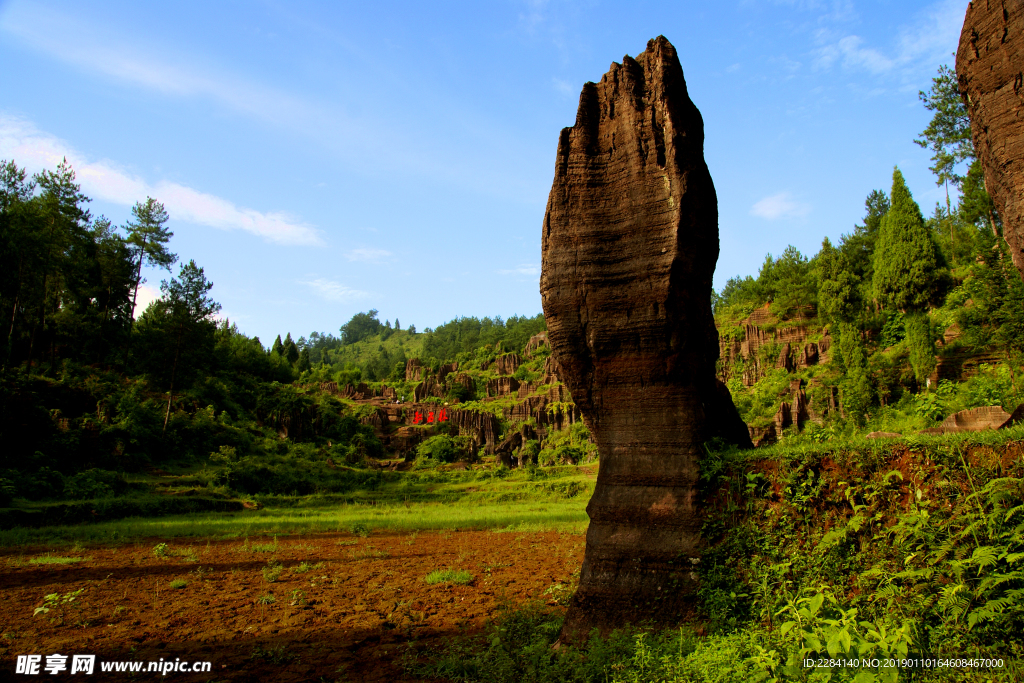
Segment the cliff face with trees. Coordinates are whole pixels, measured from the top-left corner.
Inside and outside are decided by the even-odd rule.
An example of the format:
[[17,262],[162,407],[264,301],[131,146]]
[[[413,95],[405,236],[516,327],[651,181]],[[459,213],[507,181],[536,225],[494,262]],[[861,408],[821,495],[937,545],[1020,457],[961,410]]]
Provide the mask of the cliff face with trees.
[[969,119],[953,73],[943,66],[921,99],[934,116],[917,143],[932,151],[936,183],[947,189],[947,198],[925,219],[897,167],[888,190],[873,190],[866,198],[864,220],[834,245],[826,237],[819,252],[809,258],[790,246],[778,257],[768,256],[757,277],[732,278],[713,300],[722,343],[720,370],[756,441],[772,440],[802,430],[816,440],[861,430],[904,433],[929,428],[956,410],[998,403],[1011,412],[1023,398],[1020,371],[1024,353],[1024,288],[1002,236],[1002,222],[986,191],[971,139]]

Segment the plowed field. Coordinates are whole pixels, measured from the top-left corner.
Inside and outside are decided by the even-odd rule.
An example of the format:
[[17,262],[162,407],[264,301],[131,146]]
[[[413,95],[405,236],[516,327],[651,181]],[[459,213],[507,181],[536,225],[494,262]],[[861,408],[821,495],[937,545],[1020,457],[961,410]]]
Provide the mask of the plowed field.
[[[109,547],[74,548],[47,555],[43,549],[6,549],[0,553],[0,630],[1,680],[47,680],[314,681],[405,681],[402,662],[413,643],[418,649],[481,630],[502,604],[512,606],[538,600],[554,605],[557,584],[567,585],[582,561],[584,537],[576,534],[455,531],[368,535],[328,534],[223,541],[181,540],[158,549],[159,540]],[[41,677],[14,675],[18,655],[48,655],[70,655],[96,654],[95,674],[89,677],[64,671],[54,676],[40,668]],[[211,661],[211,673],[102,673],[102,662],[155,661]],[[426,583],[425,576],[438,569],[464,570],[473,576],[467,585]],[[32,615],[48,595],[66,596],[80,590],[74,600],[63,605],[51,600],[49,612]],[[61,565],[60,558],[82,558]]]

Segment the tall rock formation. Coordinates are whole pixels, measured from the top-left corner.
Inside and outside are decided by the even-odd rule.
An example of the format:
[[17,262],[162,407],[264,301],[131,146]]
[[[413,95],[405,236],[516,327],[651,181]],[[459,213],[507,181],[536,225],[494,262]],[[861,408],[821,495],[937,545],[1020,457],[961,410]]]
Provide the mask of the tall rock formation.
[[601,460],[597,486],[587,509],[590,521],[580,583],[565,622],[562,637],[571,641],[587,635],[592,627],[607,628],[648,619],[670,621],[688,609],[695,576],[691,562],[698,561],[701,519],[698,512],[696,487],[703,444],[718,431],[750,445],[746,429],[714,374],[719,342],[711,310],[712,276],[719,252],[716,192],[703,157],[703,120],[688,95],[675,48],[660,36],[639,55],[613,64],[600,83],[583,86],[575,125],[560,133],[554,179],[543,224],[541,292],[551,349],[561,375],[597,443]]
[[1024,106],[1024,0],[976,0],[968,5],[956,58],[958,87],[968,108],[976,153],[984,168],[985,184],[1002,219],[1004,237],[1010,249],[1015,266],[1024,278]]

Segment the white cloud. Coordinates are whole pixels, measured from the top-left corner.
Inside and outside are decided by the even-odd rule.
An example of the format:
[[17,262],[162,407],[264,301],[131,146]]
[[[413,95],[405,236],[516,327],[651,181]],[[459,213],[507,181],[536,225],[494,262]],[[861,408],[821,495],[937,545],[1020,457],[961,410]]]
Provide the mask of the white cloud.
[[540,276],[540,266],[536,264],[521,264],[516,268],[496,271],[500,274],[506,275],[513,274],[517,275],[536,276]]
[[124,37],[105,34],[105,27],[91,24],[34,3],[11,2],[0,15],[0,30],[20,40],[35,49],[81,69],[173,96],[196,96],[207,97],[223,105],[263,119],[281,123],[310,112],[311,108],[308,104],[282,91],[247,81],[236,74],[218,74],[209,64],[199,64],[180,54],[174,55],[162,50],[163,61],[151,57],[153,46],[139,47],[130,45]]
[[294,245],[317,245],[323,243],[316,229],[282,212],[264,212],[237,206],[228,200],[171,181],[161,181],[151,184],[139,177],[131,174],[111,160],[89,161],[67,143],[52,135],[38,130],[29,122],[0,113],[0,159],[10,159],[32,172],[55,168],[65,157],[75,170],[77,179],[86,195],[121,205],[130,206],[151,196],[162,202],[173,220],[181,220],[225,230],[244,230],[272,242]]
[[346,253],[345,256],[349,261],[357,262],[380,263],[392,256],[391,252],[382,249],[368,248],[357,248]]
[[783,192],[762,199],[752,206],[749,214],[770,220],[777,220],[783,218],[802,218],[811,212],[811,205],[795,201],[788,192]]
[[133,317],[137,319],[142,312],[145,311],[149,304],[161,297],[161,292],[155,287],[145,284],[141,284],[138,289],[136,304],[133,313]]
[[342,303],[364,298],[370,295],[367,292],[350,288],[340,283],[322,278],[309,281],[300,281],[299,284],[305,285],[311,288],[317,296],[328,301]]
[[958,45],[964,17],[964,3],[959,0],[942,0],[928,8],[913,20],[910,25],[900,30],[895,44],[888,54],[881,50],[866,45],[864,39],[856,35],[840,35],[833,31],[825,28],[817,30],[815,38],[819,46],[814,53],[816,67],[824,69],[832,68],[837,63],[847,69],[860,69],[879,75],[910,69],[915,71],[922,65],[933,71],[934,64],[948,61],[953,47]]

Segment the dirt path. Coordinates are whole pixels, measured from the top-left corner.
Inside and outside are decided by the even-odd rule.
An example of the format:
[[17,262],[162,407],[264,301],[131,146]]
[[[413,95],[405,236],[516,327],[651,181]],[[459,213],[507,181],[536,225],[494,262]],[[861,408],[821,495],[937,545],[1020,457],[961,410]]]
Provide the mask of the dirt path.
[[[16,655],[51,655],[96,654],[96,674],[83,680],[289,681],[403,681],[401,662],[411,643],[437,646],[445,637],[479,631],[503,603],[517,605],[537,599],[555,604],[547,589],[568,582],[583,560],[584,536],[555,533],[466,532],[357,536],[339,534],[281,537],[245,541],[185,541],[171,543],[164,558],[153,553],[157,540],[116,547],[75,549],[58,554],[85,558],[73,564],[35,564],[28,561],[43,554],[41,549],[10,549],[0,552],[0,680],[34,680],[32,676],[14,676]],[[212,661],[211,673],[128,674],[99,672],[101,661],[159,661]],[[428,585],[423,578],[432,571],[447,568],[466,570],[474,576],[470,585]],[[63,626],[60,607],[33,617],[47,594],[65,594],[84,589],[65,611]],[[80,679],[80,675],[51,675],[41,670],[46,679]],[[172,588],[171,581],[187,583],[184,587]]]

